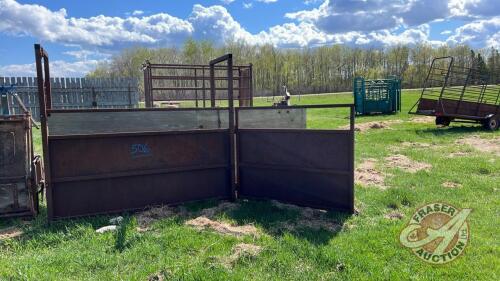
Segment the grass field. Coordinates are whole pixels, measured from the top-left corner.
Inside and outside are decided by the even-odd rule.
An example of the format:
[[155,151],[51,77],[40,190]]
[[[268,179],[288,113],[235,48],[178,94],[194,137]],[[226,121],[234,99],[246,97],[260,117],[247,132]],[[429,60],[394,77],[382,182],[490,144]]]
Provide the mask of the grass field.
[[[124,226],[119,232],[99,234],[94,230],[107,224],[110,216],[60,221],[49,226],[46,222],[45,209],[34,221],[27,223],[17,220],[0,222],[0,228],[14,226],[21,228],[25,233],[17,238],[0,241],[0,280],[147,280],[151,278],[170,280],[500,280],[500,247],[498,233],[500,226],[500,156],[480,151],[457,140],[470,138],[474,136],[500,144],[500,132],[486,132],[479,126],[453,125],[449,128],[437,128],[433,123],[413,122],[407,112],[419,96],[415,91],[403,91],[403,111],[396,115],[361,117],[355,119],[357,123],[387,121],[390,128],[369,130],[356,134],[356,148],[355,155],[357,167],[368,158],[373,158],[377,170],[386,175],[385,182],[386,189],[356,184],[355,191],[356,204],[359,214],[351,216],[333,212],[318,214],[322,227],[316,228],[307,223],[293,223],[308,221],[307,213],[299,208],[285,207],[273,202],[240,201],[230,208],[220,208],[211,219],[241,226],[254,225],[260,235],[246,235],[239,237],[195,229],[184,222],[205,213],[206,208],[217,206],[218,202],[187,204],[172,214],[154,221],[146,232],[137,229],[138,221],[134,215],[125,215]],[[471,229],[470,243],[464,254],[452,263],[442,266],[429,265],[421,261],[399,243],[399,234],[416,208],[431,202],[445,202],[460,208],[473,208],[468,221]],[[317,110],[308,115],[308,126],[312,128],[325,128],[348,124],[347,111],[337,112],[339,117],[333,117],[328,110]],[[395,154],[404,155],[414,161],[431,164],[432,168],[411,173],[384,164],[385,158]],[[350,95],[332,95],[296,98],[293,103],[308,104],[341,103],[352,101]],[[239,255],[235,248],[240,242],[260,247],[260,251]],[[405,216],[401,219],[385,218],[390,212]],[[444,182],[451,182],[459,186],[452,188],[442,187]],[[259,106],[270,102],[264,98],[256,101]],[[37,134],[37,150],[40,151],[40,139]]]

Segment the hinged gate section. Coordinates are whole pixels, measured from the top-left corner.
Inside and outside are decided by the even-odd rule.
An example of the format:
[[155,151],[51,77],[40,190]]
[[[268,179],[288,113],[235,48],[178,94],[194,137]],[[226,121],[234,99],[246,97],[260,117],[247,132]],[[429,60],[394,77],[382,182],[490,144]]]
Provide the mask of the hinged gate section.
[[278,200],[299,205],[325,209],[334,209],[353,212],[354,208],[353,180],[354,154],[354,105],[309,105],[307,106],[292,106],[282,110],[290,112],[302,109],[304,116],[307,109],[322,108],[350,107],[351,128],[344,130],[320,130],[301,128],[290,129],[274,128],[270,127],[264,122],[259,126],[252,122],[252,128],[244,127],[241,112],[250,117],[249,111],[259,112],[276,111],[276,108],[237,108],[239,127],[237,131],[238,147],[239,186],[238,196],[244,198],[258,198]]

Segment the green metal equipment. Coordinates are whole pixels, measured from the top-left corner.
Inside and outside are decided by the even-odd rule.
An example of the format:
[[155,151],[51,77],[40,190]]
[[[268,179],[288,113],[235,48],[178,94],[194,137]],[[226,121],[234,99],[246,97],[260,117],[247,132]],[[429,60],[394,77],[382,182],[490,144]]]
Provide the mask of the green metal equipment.
[[401,79],[394,77],[390,77],[387,79],[382,79],[366,80],[362,77],[356,77],[354,80],[353,90],[356,114],[361,115],[375,114],[379,113],[383,114],[400,112],[401,108]]

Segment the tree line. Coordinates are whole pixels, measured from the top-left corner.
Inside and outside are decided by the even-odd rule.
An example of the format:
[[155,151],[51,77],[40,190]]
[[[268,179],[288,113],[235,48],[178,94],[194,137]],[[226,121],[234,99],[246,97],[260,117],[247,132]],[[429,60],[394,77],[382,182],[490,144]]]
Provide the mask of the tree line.
[[353,78],[360,75],[368,79],[385,78],[389,76],[397,76],[401,78],[403,88],[418,88],[422,86],[433,58],[448,56],[454,56],[456,66],[465,67],[470,67],[474,64],[479,68],[481,73],[490,77],[492,83],[500,83],[500,55],[497,49],[492,49],[473,50],[466,45],[434,47],[424,44],[412,46],[405,46],[401,45],[383,49],[368,49],[354,48],[343,45],[338,45],[300,49],[280,49],[270,45],[256,46],[238,42],[228,43],[222,46],[217,46],[210,42],[188,40],[181,48],[152,48],[138,47],[126,49],[114,56],[109,61],[99,64],[94,71],[87,75],[91,77],[135,77],[141,81],[143,76],[141,67],[146,59],[154,63],[191,64],[207,64],[212,59],[226,53],[232,53],[236,64],[253,64],[254,87],[256,94],[266,94],[279,93],[282,85],[286,85],[292,94],[321,93],[330,92],[351,91]]

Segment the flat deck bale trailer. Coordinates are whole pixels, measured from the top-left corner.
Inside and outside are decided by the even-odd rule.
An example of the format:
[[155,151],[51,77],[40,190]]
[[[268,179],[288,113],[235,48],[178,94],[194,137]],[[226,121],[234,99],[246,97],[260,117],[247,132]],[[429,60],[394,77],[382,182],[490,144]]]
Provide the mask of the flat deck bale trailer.
[[499,128],[500,114],[500,85],[496,84],[489,84],[490,77],[480,72],[478,68],[474,65],[467,67],[457,65],[452,57],[440,57],[433,60],[422,90],[421,96],[417,102],[408,113],[413,114],[432,116],[436,116],[436,125],[448,126],[451,122],[478,123],[482,124],[486,129],[495,130]]
[[[0,87],[1,102],[0,129],[0,217],[35,216],[38,212],[38,206],[39,204],[38,195],[43,186],[43,168],[40,156],[34,155],[32,132],[33,121],[29,112],[18,97],[13,93],[14,87]],[[24,114],[11,114],[8,99],[15,99],[24,110]]]
[[362,77],[355,77],[353,85],[353,91],[356,111],[356,115],[382,114],[387,114],[399,112],[401,108],[401,79],[395,77],[391,77],[387,79],[382,79],[366,80]]

